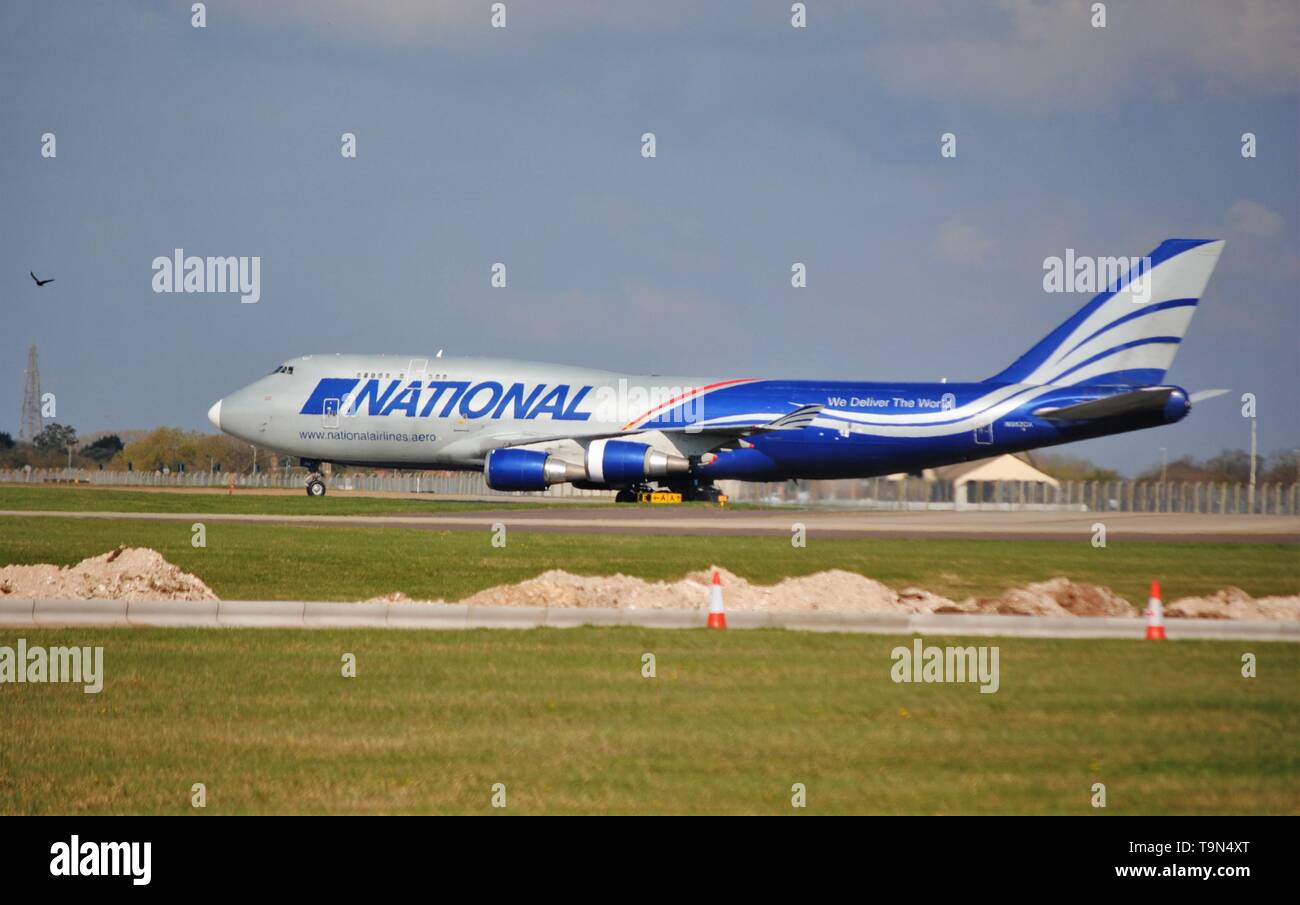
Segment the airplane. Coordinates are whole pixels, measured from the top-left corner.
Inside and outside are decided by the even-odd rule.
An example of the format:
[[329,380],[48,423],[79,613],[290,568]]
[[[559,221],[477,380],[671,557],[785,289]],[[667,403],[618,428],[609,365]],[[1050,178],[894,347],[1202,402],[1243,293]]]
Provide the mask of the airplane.
[[290,359],[265,377],[211,405],[207,418],[220,430],[255,445],[295,456],[309,469],[306,492],[316,498],[326,493],[321,463],[404,469],[482,470],[489,488],[499,491],[541,491],[556,483],[614,491],[618,502],[634,501],[654,483],[691,500],[717,500],[717,480],[761,481],[861,478],[904,472],[1165,425],[1184,419],[1195,401],[1226,391],[1193,393],[1163,382],[1225,244],[1222,240],[1168,239],[1144,259],[1148,264],[1123,274],[1014,362],[989,378],[975,382],[933,383],[643,376],[496,358],[319,354]]

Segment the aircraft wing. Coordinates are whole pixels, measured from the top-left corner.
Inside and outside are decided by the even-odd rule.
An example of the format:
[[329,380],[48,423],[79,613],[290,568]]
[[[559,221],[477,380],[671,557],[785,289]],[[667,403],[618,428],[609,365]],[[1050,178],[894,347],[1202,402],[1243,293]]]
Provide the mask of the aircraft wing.
[[728,438],[742,437],[774,431],[799,429],[810,425],[824,407],[819,404],[809,404],[797,408],[793,411],[771,421],[757,424],[689,425],[685,427],[662,429],[665,433],[710,434]]
[[676,428],[647,427],[640,430],[611,432],[606,434],[557,434],[517,432],[490,433],[486,432],[455,442],[453,451],[458,455],[484,455],[492,449],[568,440],[583,442],[599,439],[614,439],[634,437],[638,434],[658,431],[667,434],[682,435],[700,452],[739,441],[752,434],[798,429],[808,426],[823,408],[819,403],[802,406],[769,422],[754,424],[691,426]]
[[1143,388],[1082,403],[1061,407],[1046,406],[1033,410],[1032,415],[1051,421],[1084,421],[1161,410],[1176,388],[1169,385]]

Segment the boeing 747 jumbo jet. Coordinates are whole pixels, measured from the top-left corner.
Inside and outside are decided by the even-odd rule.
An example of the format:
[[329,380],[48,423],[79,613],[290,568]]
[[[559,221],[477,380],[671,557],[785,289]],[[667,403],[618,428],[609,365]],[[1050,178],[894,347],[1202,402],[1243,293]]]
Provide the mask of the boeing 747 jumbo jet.
[[614,491],[626,502],[654,483],[693,499],[716,499],[714,481],[860,478],[920,469],[1168,424],[1185,418],[1193,402],[1216,391],[1192,395],[1163,381],[1224,246],[1222,241],[1169,239],[1005,369],[980,382],[924,383],[637,376],[503,359],[339,354],[309,355],[287,361],[264,378],[216,402],[207,415],[216,428],[258,446],[297,456],[309,470],[307,494],[324,495],[320,463],[396,468],[482,470],[491,489],[535,492],[557,483]]

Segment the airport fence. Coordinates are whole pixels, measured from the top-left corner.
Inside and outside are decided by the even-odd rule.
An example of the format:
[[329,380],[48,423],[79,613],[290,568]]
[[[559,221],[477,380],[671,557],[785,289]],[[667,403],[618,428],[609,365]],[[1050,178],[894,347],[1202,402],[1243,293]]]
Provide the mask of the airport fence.
[[[197,471],[173,472],[120,471],[56,468],[0,470],[0,483],[55,484],[131,487],[254,489],[304,489],[306,472],[301,469],[282,469],[245,473]],[[577,489],[568,484],[555,485],[543,492],[531,493],[500,492],[489,489],[481,472],[437,471],[389,471],[372,473],[347,470],[336,472],[326,478],[329,490],[400,493],[424,493],[459,496],[478,496],[607,497],[609,492]]]
[[[719,484],[733,502],[892,510],[1031,510],[1300,515],[1300,484],[1292,482],[1237,483],[1227,482],[1063,481],[1057,484],[1029,481],[955,481],[918,478],[896,479],[885,477],[853,480],[758,483],[726,481]],[[303,489],[305,473],[299,469],[251,473],[114,471],[61,468],[0,470],[0,483],[37,484],[76,484],[131,487],[253,489],[262,488]],[[327,479],[332,491],[412,493],[473,497],[609,498],[607,491],[583,490],[564,483],[536,493],[506,493],[490,490],[479,472],[361,472],[348,470],[335,473]]]
[[1224,482],[1062,481],[1057,484],[1033,481],[956,481],[919,478],[880,478],[771,484],[738,483],[728,490],[734,501],[835,507],[900,510],[1032,510],[1184,513],[1300,515],[1300,484],[1292,482],[1242,483]]

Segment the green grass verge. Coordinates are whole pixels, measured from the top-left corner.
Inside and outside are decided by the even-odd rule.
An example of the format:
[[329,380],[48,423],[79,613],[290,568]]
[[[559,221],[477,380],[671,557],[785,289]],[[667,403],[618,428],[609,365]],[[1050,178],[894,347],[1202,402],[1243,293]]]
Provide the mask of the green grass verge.
[[107,490],[70,487],[0,485],[0,510],[177,513],[304,515],[416,515],[434,512],[476,510],[487,508],[584,508],[607,504],[600,502],[545,502],[524,497],[505,497],[491,503],[442,500],[433,495],[418,499],[351,496],[346,493],[327,494],[324,498],[311,499],[304,493],[226,492],[189,492],[173,490]]
[[417,598],[460,599],[484,588],[525,579],[553,567],[587,575],[630,574],[650,580],[671,579],[715,563],[763,585],[832,568],[859,572],[897,588],[914,585],[954,598],[996,594],[1007,588],[1058,575],[1108,586],[1136,604],[1144,604],[1151,579],[1161,580],[1166,600],[1208,593],[1233,584],[1256,596],[1300,594],[1300,548],[1286,544],[1115,542],[1099,550],[1086,541],[1004,541],[960,539],[811,539],[806,548],[794,549],[786,537],[509,533],[506,548],[493,548],[490,532],[209,522],[206,548],[191,547],[191,525],[186,522],[0,517],[0,564],[51,562],[66,566],[121,545],[152,547],[184,569],[201,577],[221,598],[355,600],[401,590]]
[[[106,681],[98,696],[69,685],[0,685],[0,814],[190,813],[191,784],[206,784],[209,814],[283,812],[488,813],[492,784],[505,783],[509,813],[712,813],[789,814],[792,783],[805,783],[809,813],[1037,813],[1060,814],[1300,813],[1300,647],[1294,644],[930,638],[927,643],[998,644],[1002,688],[983,695],[972,685],[909,685],[890,682],[890,650],[908,639],[773,631],[718,632],[588,628],[567,630],[436,632],[205,630],[24,630],[29,644],[104,645]],[[1242,652],[1258,655],[1258,679],[1240,677]],[[342,653],[356,654],[358,677],[340,678]],[[640,675],[644,652],[656,654],[657,679]],[[1096,782],[1106,784],[1106,810],[1089,806]],[[5,629],[0,644],[14,646],[18,632]]]

